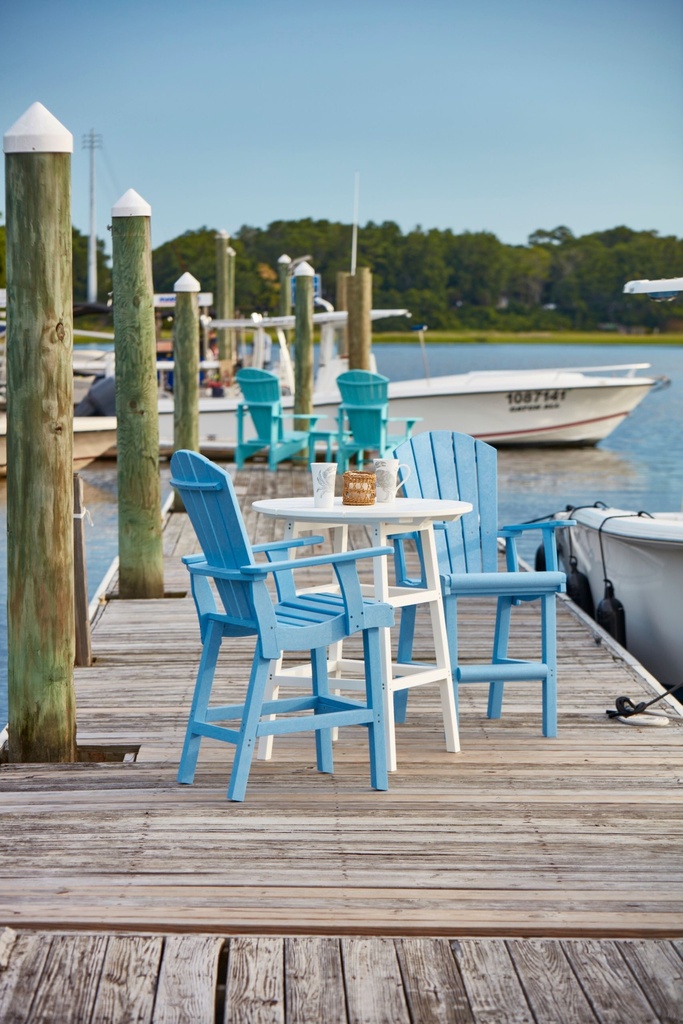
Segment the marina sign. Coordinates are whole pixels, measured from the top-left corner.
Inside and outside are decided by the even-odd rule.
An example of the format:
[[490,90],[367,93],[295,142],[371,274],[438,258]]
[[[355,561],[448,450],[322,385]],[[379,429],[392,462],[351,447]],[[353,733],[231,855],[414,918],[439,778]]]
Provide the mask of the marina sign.
[[[174,308],[176,299],[175,293],[154,293],[154,308]],[[198,293],[198,304],[200,308],[209,307],[213,305],[213,293],[208,292]]]

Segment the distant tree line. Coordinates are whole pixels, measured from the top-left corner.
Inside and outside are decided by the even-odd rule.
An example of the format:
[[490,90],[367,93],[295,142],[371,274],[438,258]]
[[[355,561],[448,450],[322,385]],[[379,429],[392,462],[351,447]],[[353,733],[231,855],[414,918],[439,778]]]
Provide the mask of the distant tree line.
[[[506,330],[681,329],[683,317],[675,304],[655,304],[644,298],[623,295],[626,280],[680,276],[683,272],[683,240],[653,231],[634,231],[624,226],[576,237],[568,227],[534,231],[526,245],[506,245],[490,232],[463,232],[417,228],[404,234],[394,222],[368,223],[358,231],[358,266],[369,266],[373,273],[373,306],[410,309],[414,323],[424,322],[432,329],[483,329]],[[236,308],[243,314],[278,311],[279,302],[278,258],[285,252],[293,258],[307,254],[322,279],[323,296],[335,304],[337,272],[350,269],[351,225],[321,220],[304,219],[297,221],[275,221],[265,229],[243,226],[229,241],[236,251],[235,276]],[[168,293],[185,270],[195,275],[204,291],[215,291],[215,229],[205,227],[187,232],[153,250],[155,290]],[[87,237],[74,228],[74,301],[85,301],[87,280]],[[111,272],[102,242],[98,241],[98,281],[100,301],[111,291]],[[4,227],[0,226],[0,287],[5,285]]]
[[[683,271],[683,240],[651,231],[633,231],[625,226],[577,237],[566,227],[535,231],[524,246],[506,245],[490,232],[464,232],[418,228],[404,234],[394,222],[368,223],[358,231],[358,266],[369,266],[373,273],[373,306],[410,309],[414,322],[425,322],[431,329],[586,330],[600,327],[662,329],[676,322],[676,307],[622,294],[626,280],[679,276]],[[277,260],[285,252],[292,258],[309,253],[316,272],[321,273],[323,297],[335,304],[336,272],[350,269],[351,227],[345,224],[307,219],[298,221],[277,221],[262,229],[244,226],[230,239],[236,254],[236,305],[242,313],[277,311],[279,299]],[[215,230],[204,228],[184,234],[154,250],[154,286],[160,291],[170,291],[180,274],[189,269],[208,292],[215,287]]]

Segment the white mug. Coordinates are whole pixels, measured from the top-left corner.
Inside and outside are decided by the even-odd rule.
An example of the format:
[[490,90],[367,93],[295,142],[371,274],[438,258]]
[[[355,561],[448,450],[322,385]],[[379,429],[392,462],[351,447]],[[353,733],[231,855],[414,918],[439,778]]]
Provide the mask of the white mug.
[[[376,477],[376,502],[391,502],[395,500],[398,490],[410,475],[411,470],[408,465],[399,463],[398,459],[373,459]],[[405,471],[401,480],[399,480],[399,470]]]
[[337,468],[337,463],[317,462],[309,464],[312,472],[314,506],[318,508],[332,508],[334,503],[335,483]]

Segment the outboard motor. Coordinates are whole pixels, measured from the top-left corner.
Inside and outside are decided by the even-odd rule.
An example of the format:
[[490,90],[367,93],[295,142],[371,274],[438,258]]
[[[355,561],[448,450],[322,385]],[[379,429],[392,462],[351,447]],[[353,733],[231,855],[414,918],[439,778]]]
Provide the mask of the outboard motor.
[[605,595],[598,605],[596,615],[596,620],[621,646],[626,647],[626,638],[625,615],[623,604],[614,594],[614,587],[610,580],[605,579]]
[[577,558],[572,554],[569,559],[570,570],[567,575],[566,586],[566,593],[574,603],[592,618],[595,618],[595,609],[589,582],[587,576],[577,569]]

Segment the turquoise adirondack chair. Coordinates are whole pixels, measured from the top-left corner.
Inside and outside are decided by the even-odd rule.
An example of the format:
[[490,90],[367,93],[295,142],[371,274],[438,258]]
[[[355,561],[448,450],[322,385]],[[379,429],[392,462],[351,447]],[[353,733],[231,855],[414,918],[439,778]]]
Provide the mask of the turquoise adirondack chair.
[[[388,378],[378,374],[362,370],[349,370],[336,378],[342,400],[338,410],[337,461],[340,473],[348,469],[349,459],[355,455],[358,465],[364,460],[366,453],[377,452],[380,458],[385,457],[396,446],[410,437],[414,424],[420,421],[421,417],[401,418],[388,416]],[[389,435],[389,424],[403,424],[401,433]]]
[[[179,491],[204,553],[183,558],[190,572],[203,647],[178,775],[178,782],[192,784],[201,740],[205,736],[237,746],[228,789],[228,799],[243,801],[258,737],[315,730],[318,771],[332,773],[332,728],[364,724],[369,732],[371,786],[379,790],[388,788],[379,629],[393,625],[393,609],[389,604],[363,599],[356,561],[391,553],[388,547],[290,560],[288,549],[322,541],[318,536],[254,546],[250,544],[230,477],[222,468],[195,452],[180,450],[171,457],[172,485]],[[255,652],[244,704],[209,706],[216,663],[223,638],[255,636]],[[356,700],[330,694],[327,671],[327,647],[361,631],[363,635],[365,674],[365,700]],[[275,664],[285,651],[309,650],[312,668],[310,696],[265,701],[266,687]],[[332,565],[340,588],[340,593],[297,593],[292,574],[297,568]],[[277,586],[277,597],[272,596],[265,581],[273,573]],[[214,583],[223,607],[219,610],[209,581]],[[253,553],[263,552],[269,560],[257,563]],[[238,720],[234,729],[215,723]]]
[[[244,399],[237,406],[237,445],[235,455],[237,467],[242,468],[246,459],[267,449],[269,470],[275,470],[278,463],[310,448],[310,455],[314,457],[315,441],[321,440],[326,442],[326,459],[330,462],[333,433],[316,432],[314,428],[320,415],[308,416],[309,430],[284,430],[284,420],[294,414],[283,414],[280,383],[278,377],[271,372],[254,368],[244,368],[235,375]],[[257,435],[245,441],[245,417],[248,412]]]
[[[554,738],[557,732],[556,594],[565,591],[566,575],[559,571],[554,531],[568,523],[555,521],[507,526],[497,530],[497,451],[489,445],[464,434],[441,431],[423,433],[398,447],[393,455],[413,470],[403,485],[407,497],[444,498],[471,501],[474,510],[457,522],[444,524],[435,533],[456,702],[460,683],[489,683],[488,718],[501,717],[504,682],[540,680],[542,684],[542,735]],[[497,611],[491,661],[479,665],[464,665],[460,658],[458,644],[457,605],[459,598],[497,596]],[[507,657],[513,605],[537,599],[541,601],[541,659],[523,660]],[[516,539],[528,529],[541,529],[546,571],[519,571]],[[403,610],[399,634],[398,661],[411,661],[412,655],[416,607]],[[397,578],[405,585],[421,585],[421,581],[408,577],[403,544],[395,540]],[[395,708],[397,721],[405,720],[407,689],[396,694]],[[498,537],[505,539],[507,571],[498,571]]]

